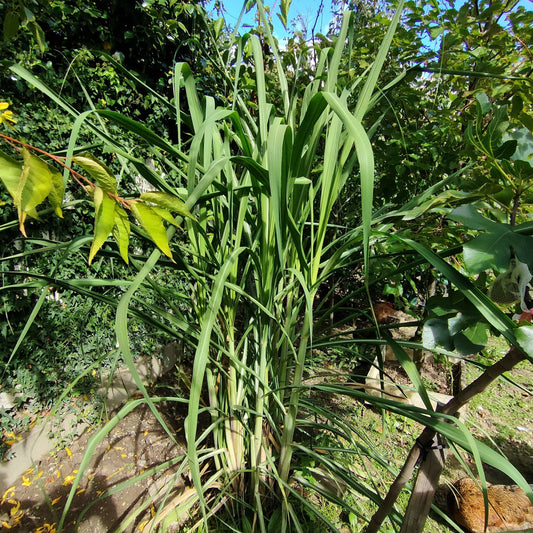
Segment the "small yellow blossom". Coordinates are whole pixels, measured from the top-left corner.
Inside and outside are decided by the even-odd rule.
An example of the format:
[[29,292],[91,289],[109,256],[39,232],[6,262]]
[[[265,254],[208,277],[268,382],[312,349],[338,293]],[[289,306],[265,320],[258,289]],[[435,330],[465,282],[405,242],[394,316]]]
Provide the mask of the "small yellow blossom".
[[35,530],[35,533],[56,533],[56,523],[51,524],[45,523],[44,525]]
[[63,482],[63,484],[64,486],[71,485],[73,482],[76,476],[74,475],[69,475],[67,476],[66,476]]
[[2,504],[7,500],[13,497],[15,493],[15,486],[11,486],[13,487],[8,488],[5,492],[0,500],[0,504]]
[[13,127],[8,123],[10,122],[14,124],[18,122],[17,121],[14,117],[13,111],[9,110],[8,111],[9,103],[0,101],[0,124],[5,121],[8,126]]

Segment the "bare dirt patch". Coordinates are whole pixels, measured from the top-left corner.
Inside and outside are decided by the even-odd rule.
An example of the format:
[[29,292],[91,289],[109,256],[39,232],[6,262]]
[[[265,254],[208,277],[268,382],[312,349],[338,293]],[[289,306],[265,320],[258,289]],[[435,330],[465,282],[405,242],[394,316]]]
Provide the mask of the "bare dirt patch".
[[[128,481],[169,460],[184,455],[185,449],[183,438],[174,443],[163,429],[148,407],[142,405],[125,416],[97,446],[83,475],[67,515],[63,531],[69,533],[75,531],[83,533],[103,533],[114,530],[123,524],[127,516],[135,509],[142,510],[123,531],[132,533],[141,524],[152,517],[150,507],[142,509],[142,504],[151,498],[155,498],[162,486],[178,490],[184,486],[184,480],[175,474],[176,468],[165,468],[161,471],[145,477],[128,486]],[[53,532],[59,521],[89,440],[94,435],[94,430],[85,433],[66,448],[46,456],[32,469],[27,470],[17,483],[6,490],[0,502],[0,529],[22,533],[37,532]],[[126,486],[120,490],[112,492],[122,484]]]

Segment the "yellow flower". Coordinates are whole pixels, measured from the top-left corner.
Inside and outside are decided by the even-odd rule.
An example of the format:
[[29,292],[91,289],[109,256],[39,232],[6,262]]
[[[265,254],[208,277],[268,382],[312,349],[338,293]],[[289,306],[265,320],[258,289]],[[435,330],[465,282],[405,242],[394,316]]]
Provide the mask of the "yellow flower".
[[18,121],[14,118],[13,112],[7,109],[9,107],[9,103],[0,101],[0,124],[5,121],[7,125],[11,127],[10,123],[8,122],[15,123]]
[[13,497],[15,493],[15,486],[11,486],[13,487],[8,488],[3,495],[0,501],[0,504],[2,504],[7,500]]
[[73,482],[76,476],[74,475],[67,475],[64,480],[63,483],[64,486],[71,485],[72,485]]
[[40,527],[35,530],[35,533],[55,533],[56,531],[56,523],[51,524],[45,523],[44,525]]

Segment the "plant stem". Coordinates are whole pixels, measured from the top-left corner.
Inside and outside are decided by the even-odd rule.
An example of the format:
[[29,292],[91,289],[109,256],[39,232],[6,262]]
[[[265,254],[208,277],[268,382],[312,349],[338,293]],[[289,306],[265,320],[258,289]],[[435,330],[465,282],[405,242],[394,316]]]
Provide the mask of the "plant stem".
[[[422,452],[431,444],[436,433],[433,429],[426,427],[411,449],[399,474],[391,486],[380,507],[372,517],[364,533],[378,533],[380,526],[390,512],[399,495],[413,474]],[[479,377],[463,390],[456,395],[438,412],[449,415],[453,415],[462,407],[468,403],[473,397],[482,392],[495,380],[505,372],[510,370],[520,362],[526,359],[525,354],[513,346],[504,357],[488,368]]]
[[292,445],[295,427],[296,418],[298,410],[300,393],[301,393],[300,387],[302,379],[310,332],[310,317],[311,309],[307,309],[304,320],[301,337],[301,342],[298,351],[298,355],[294,372],[293,383],[293,387],[291,392],[287,414],[285,417],[285,425],[281,440],[281,452],[279,464],[279,474],[282,481],[287,482],[290,470],[292,454]]

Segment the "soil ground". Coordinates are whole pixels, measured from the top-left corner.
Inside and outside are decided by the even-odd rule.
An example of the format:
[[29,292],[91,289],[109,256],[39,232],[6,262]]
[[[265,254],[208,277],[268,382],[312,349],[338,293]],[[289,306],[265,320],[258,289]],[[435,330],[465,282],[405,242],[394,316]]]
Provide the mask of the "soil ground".
[[[176,457],[182,456],[185,450],[183,442],[173,443],[147,406],[140,406],[124,417],[100,443],[95,450],[77,488],[65,522],[64,532],[101,533],[115,530],[124,523],[124,518],[148,498],[154,496],[161,487],[171,487],[177,491],[184,486],[184,480],[175,474],[176,468],[166,468],[160,473],[149,476],[107,497],[99,498],[133,477]],[[94,431],[87,431],[67,447],[45,457],[23,475],[17,484],[7,490],[0,501],[0,530],[21,533],[40,532],[53,532],[58,523],[89,440],[94,435]],[[139,514],[133,522],[122,531],[127,532],[139,531],[138,526],[151,518],[151,510],[147,509]],[[80,521],[79,514],[87,508],[85,516]]]
[[[131,478],[184,453],[185,447],[183,440],[172,441],[145,405],[137,408],[120,421],[96,448],[76,490],[63,530],[67,533],[78,531],[85,533],[108,533],[123,525],[125,533],[134,533],[152,517],[151,508],[141,508],[147,499],[155,498],[160,487],[169,487],[178,494],[189,481],[176,474],[176,467],[163,469],[161,473],[148,476],[132,485],[127,483]],[[69,494],[89,440],[98,428],[86,432],[66,447],[44,457],[0,497],[0,531],[24,533],[54,532]],[[533,483],[533,415],[531,396],[526,390],[533,382],[532,364],[523,364],[511,375],[518,386],[500,380],[472,402],[465,414],[465,420],[470,420],[470,426],[477,437],[493,447],[498,447],[520,471],[529,483]],[[411,441],[418,433],[418,428],[394,426],[389,439],[384,441],[382,437],[383,428],[379,428],[380,415],[367,408],[358,408],[358,425],[368,429],[400,466],[409,449]],[[449,392],[445,369],[433,362],[424,365],[421,378],[439,392]],[[450,454],[442,479],[442,488],[436,501],[442,503],[446,482],[452,482],[465,475],[462,465]],[[501,472],[487,468],[487,480],[493,484],[510,482]],[[175,435],[182,436],[183,418],[172,413]],[[426,531],[430,533],[451,531],[442,525],[428,525]],[[124,524],[125,517],[138,508],[140,511],[129,525]],[[348,399],[331,399],[342,408]],[[121,491],[112,492],[122,484],[126,485]],[[85,510],[84,516],[80,519],[80,513]],[[400,370],[390,369],[400,375]],[[467,463],[473,464],[465,455]],[[469,380],[476,376],[468,375]]]

